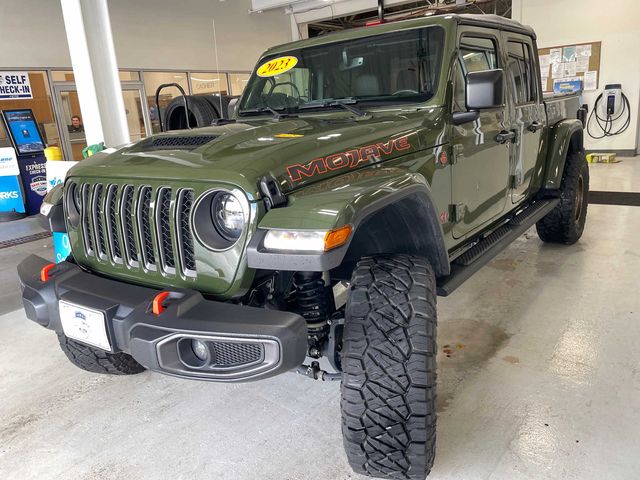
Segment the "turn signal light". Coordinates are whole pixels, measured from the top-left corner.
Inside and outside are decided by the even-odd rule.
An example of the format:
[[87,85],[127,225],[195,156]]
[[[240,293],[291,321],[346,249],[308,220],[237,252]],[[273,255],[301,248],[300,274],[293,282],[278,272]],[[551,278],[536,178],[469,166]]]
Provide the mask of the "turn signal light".
[[155,296],[152,302],[152,311],[154,315],[159,315],[163,312],[165,308],[163,303],[169,296],[171,292],[163,291]]
[[346,225],[341,227],[327,232],[325,236],[324,243],[324,251],[328,251],[341,246],[345,244],[349,238],[352,232],[352,225]]
[[46,282],[49,280],[50,276],[50,271],[55,267],[55,263],[50,263],[41,269],[40,275],[40,279],[42,282]]

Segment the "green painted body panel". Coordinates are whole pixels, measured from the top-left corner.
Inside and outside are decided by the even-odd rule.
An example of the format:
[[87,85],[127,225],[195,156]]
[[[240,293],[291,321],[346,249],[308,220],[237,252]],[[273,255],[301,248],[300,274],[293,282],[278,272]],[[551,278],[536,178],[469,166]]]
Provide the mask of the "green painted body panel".
[[[325,37],[276,47],[264,53],[268,56],[296,48],[429,25],[440,25],[445,31],[445,48],[437,91],[426,103],[368,108],[366,116],[355,116],[350,112],[337,110],[309,113],[277,120],[265,115],[238,118],[238,123],[161,134],[154,137],[204,135],[215,137],[209,143],[189,151],[151,148],[147,139],[109,154],[100,153],[82,161],[69,172],[67,182],[92,183],[159,187],[168,186],[175,192],[182,188],[193,188],[196,198],[211,189],[224,188],[245,196],[249,207],[249,223],[237,245],[223,251],[211,251],[194,238],[198,278],[137,269],[84,255],[81,231],[69,229],[72,250],[78,263],[102,274],[129,282],[159,287],[180,287],[196,289],[223,300],[242,294],[251,286],[255,272],[247,266],[246,247],[256,228],[329,229],[352,223],[359,214],[372,205],[384,207],[386,199],[404,188],[425,188],[435,207],[447,251],[451,252],[477,231],[517,207],[516,203],[509,202],[509,185],[506,178],[491,179],[497,175],[495,168],[509,169],[509,154],[494,158],[505,146],[497,147],[493,139],[502,126],[499,116],[484,113],[485,144],[477,142],[473,124],[455,126],[451,125],[452,66],[456,56],[458,16],[446,16],[392,23],[369,29],[352,30]],[[532,184],[517,201],[525,201],[538,191],[546,171],[545,183],[554,182],[549,169],[562,169],[560,157],[566,151],[567,135],[574,131],[573,121],[559,123],[543,135],[537,152],[529,152],[538,158],[528,169]],[[258,185],[265,175],[273,175],[288,199],[288,206],[265,211]],[[461,199],[474,209],[472,225],[460,225],[453,221],[451,206]],[[474,178],[481,178],[495,187],[493,191],[474,192]],[[502,205],[497,211],[495,202],[483,203],[482,198],[501,195]],[[462,144],[467,158],[456,156],[453,149],[455,143]],[[345,152],[349,152],[358,162],[345,162]],[[550,163],[545,167],[547,149],[552,150]],[[170,208],[174,219],[175,201],[173,197]]]
[[42,201],[54,205],[62,201],[63,193],[63,184],[58,184],[51,189],[45,196]]

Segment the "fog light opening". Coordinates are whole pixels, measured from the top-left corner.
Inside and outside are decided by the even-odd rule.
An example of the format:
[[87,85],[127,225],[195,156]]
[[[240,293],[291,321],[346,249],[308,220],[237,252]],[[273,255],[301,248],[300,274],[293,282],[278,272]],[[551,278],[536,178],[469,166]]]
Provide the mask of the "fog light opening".
[[192,369],[198,369],[207,368],[211,362],[211,354],[208,343],[205,339],[191,338],[184,337],[179,340],[176,345],[179,361],[186,367]]

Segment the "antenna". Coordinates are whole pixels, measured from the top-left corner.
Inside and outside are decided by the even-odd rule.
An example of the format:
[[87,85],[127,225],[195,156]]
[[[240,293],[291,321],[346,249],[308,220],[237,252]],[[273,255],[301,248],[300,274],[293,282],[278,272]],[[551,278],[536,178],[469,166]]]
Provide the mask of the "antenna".
[[[215,63],[216,71],[220,80],[220,74],[219,61],[217,43],[217,37],[215,23],[215,19],[212,17],[213,38],[214,46]],[[222,96],[220,90],[218,94],[219,98],[220,110],[220,115],[223,119],[227,117],[227,113],[223,111],[223,107]]]

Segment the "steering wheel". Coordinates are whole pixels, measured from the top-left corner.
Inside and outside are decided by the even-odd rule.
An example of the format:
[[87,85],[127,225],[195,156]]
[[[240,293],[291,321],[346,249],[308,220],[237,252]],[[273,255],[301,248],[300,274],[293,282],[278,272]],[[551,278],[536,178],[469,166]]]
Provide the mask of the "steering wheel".
[[298,88],[294,83],[290,81],[285,81],[287,82],[276,83],[275,81],[272,85],[267,94],[267,97],[270,97],[272,94],[274,89],[278,86],[289,85],[292,87],[292,91],[295,91],[296,98],[295,99],[299,104],[301,101],[301,94]]
[[392,94],[393,96],[406,95],[418,95],[421,93],[417,91],[409,89],[403,89],[397,91]]

